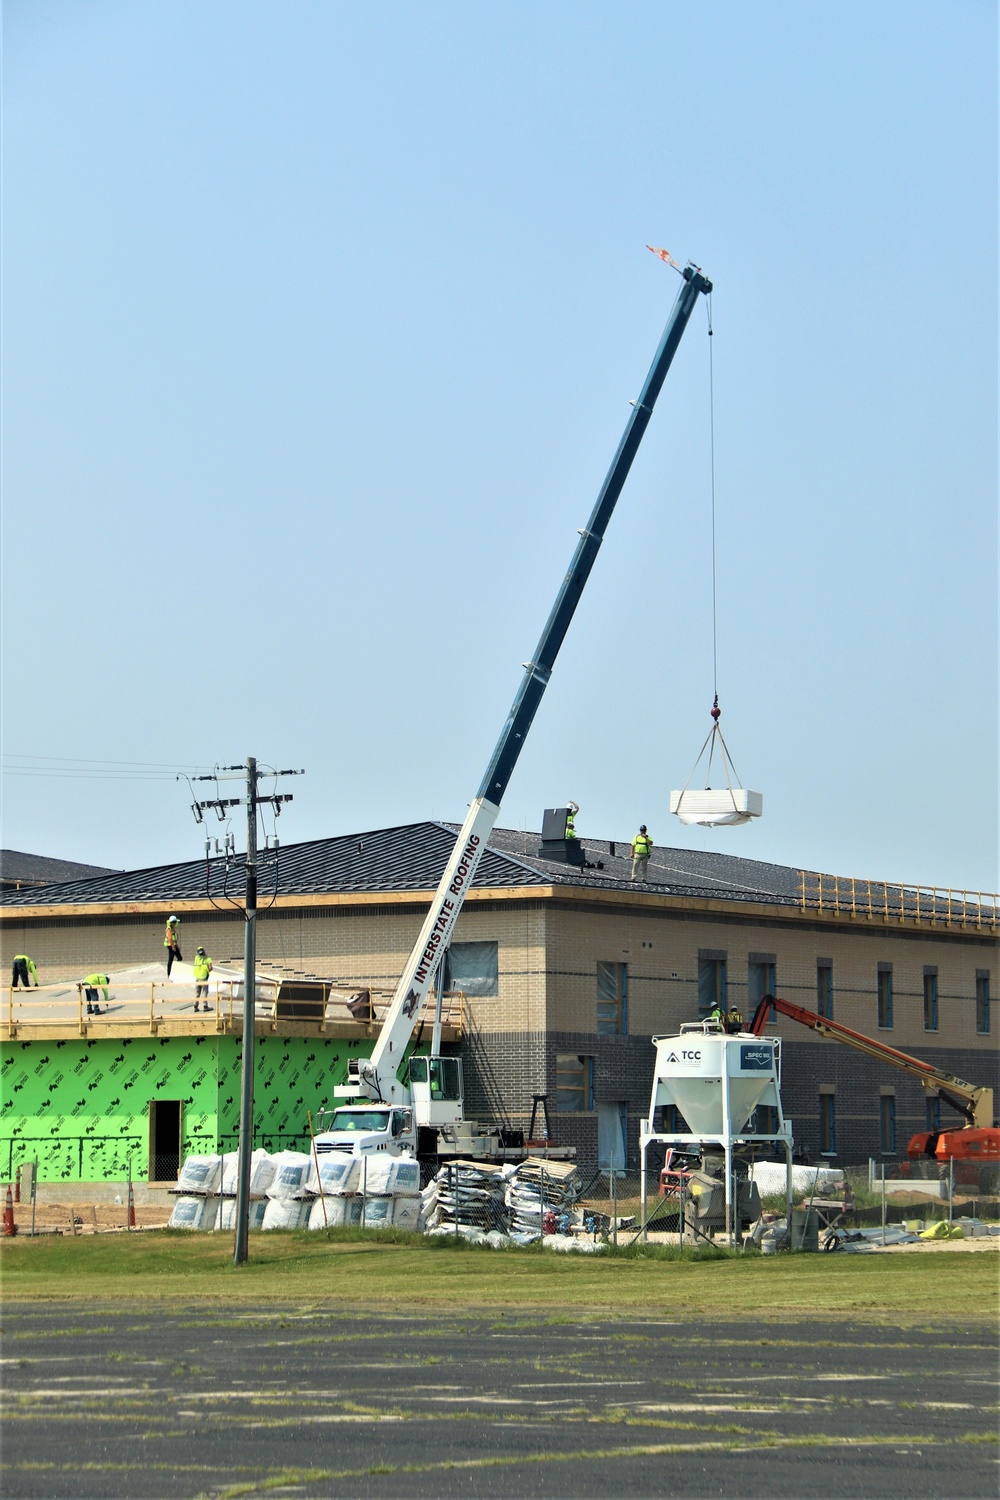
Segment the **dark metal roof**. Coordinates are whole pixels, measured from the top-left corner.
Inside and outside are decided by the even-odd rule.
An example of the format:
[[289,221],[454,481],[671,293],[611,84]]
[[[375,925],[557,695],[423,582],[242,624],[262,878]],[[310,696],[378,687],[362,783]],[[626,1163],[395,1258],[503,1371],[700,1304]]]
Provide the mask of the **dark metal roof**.
[[[800,895],[800,872],[791,868],[719,854],[663,848],[654,849],[645,886],[630,886],[630,846],[618,842],[614,856],[608,841],[584,839],[588,860],[605,868],[582,870],[538,857],[539,834],[496,829],[474,881],[477,888],[534,887],[552,884],[610,890],[655,889],[681,896],[796,904]],[[279,851],[276,873],[272,855],[261,855],[260,900],[263,905],[276,886],[280,895],[430,891],[435,889],[453,847],[457,825],[430,821],[289,845]],[[182,901],[206,895],[206,862],[192,861],[136,871],[119,872],[22,891],[4,891],[3,904],[10,906]],[[244,879],[242,856],[235,856],[226,872],[225,860],[213,859],[207,867],[208,888],[214,897],[242,894]]]
[[110,868],[37,855],[3,848],[0,852],[0,882],[4,885],[36,885],[77,880],[110,873]]

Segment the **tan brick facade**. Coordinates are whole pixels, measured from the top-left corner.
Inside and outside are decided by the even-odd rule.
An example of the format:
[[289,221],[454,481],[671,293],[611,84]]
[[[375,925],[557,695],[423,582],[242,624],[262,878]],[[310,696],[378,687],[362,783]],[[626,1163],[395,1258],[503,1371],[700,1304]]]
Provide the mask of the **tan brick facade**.
[[[649,1038],[697,1018],[699,953],[725,956],[728,1000],[748,1015],[748,964],[774,962],[777,993],[811,1010],[816,1006],[818,960],[831,965],[836,1020],[996,1089],[998,1016],[986,1035],[976,1028],[976,974],[988,973],[994,1005],[999,984],[995,936],[966,927],[822,917],[808,911],[625,892],[543,888],[472,892],[459,921],[456,942],[491,940],[498,944],[499,994],[468,1001],[469,1025],[465,1042],[470,1110],[526,1124],[533,1093],[547,1093],[554,1108],[556,1058],[561,1052],[593,1057],[594,1102],[626,1106],[631,1152],[648,1102],[653,1054]],[[314,975],[391,992],[426,912],[427,896],[283,897],[258,923],[258,964]],[[878,1091],[897,1090],[901,1136],[924,1127],[923,1092],[900,1072],[876,1065],[835,1043],[818,1041],[793,1023],[782,1021],[776,1030],[785,1040],[784,1096],[800,1145],[815,1151],[819,1087],[836,1090],[840,1159],[878,1153]],[[0,961],[6,981],[14,952],[31,953],[43,981],[78,978],[93,968],[114,970],[162,959],[163,921],[172,908],[7,908],[0,923]],[[201,943],[218,961],[242,960],[243,916],[190,901],[178,904],[185,958]],[[627,965],[627,1035],[597,1035],[597,964],[603,961]],[[596,1112],[559,1117],[559,1131],[590,1155],[596,1150]],[[892,965],[893,1028],[879,1032],[877,1009],[878,965]],[[937,971],[938,1030],[924,1030],[924,974]]]

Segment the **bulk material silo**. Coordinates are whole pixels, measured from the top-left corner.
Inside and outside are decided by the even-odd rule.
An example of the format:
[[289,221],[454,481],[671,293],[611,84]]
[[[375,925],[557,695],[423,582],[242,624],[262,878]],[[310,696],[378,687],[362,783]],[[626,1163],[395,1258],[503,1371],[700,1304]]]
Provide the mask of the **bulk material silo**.
[[[728,1237],[739,1237],[739,1216],[734,1214],[734,1149],[743,1157],[752,1155],[752,1146],[781,1147],[785,1152],[787,1205],[790,1223],[792,1138],[790,1126],[784,1121],[780,1095],[780,1039],[760,1038],[746,1032],[728,1034],[714,1019],[682,1026],[678,1034],[654,1038],[656,1057],[649,1115],[642,1123],[640,1133],[643,1226],[647,1219],[647,1148],[656,1142],[693,1156],[724,1155],[725,1195],[725,1229]],[[767,1109],[767,1130],[757,1129],[756,1112]]]

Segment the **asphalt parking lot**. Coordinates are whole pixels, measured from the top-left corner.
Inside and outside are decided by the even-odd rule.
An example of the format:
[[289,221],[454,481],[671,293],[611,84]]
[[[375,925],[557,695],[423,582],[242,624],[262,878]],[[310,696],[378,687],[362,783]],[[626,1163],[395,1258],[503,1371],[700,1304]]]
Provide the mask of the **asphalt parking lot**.
[[993,1326],[905,1329],[836,1322],[576,1321],[566,1316],[391,1316],[317,1308],[136,1313],[135,1307],[9,1304],[4,1313],[3,1494],[8,1498],[311,1496],[782,1497],[995,1497],[998,1485],[997,1414],[998,1339]]

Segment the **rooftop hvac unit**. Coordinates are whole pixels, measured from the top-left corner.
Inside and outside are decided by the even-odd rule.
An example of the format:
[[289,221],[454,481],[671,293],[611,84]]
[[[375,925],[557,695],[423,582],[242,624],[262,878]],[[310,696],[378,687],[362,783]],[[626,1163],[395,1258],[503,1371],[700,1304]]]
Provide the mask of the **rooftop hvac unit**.
[[675,790],[670,792],[670,812],[678,817],[681,822],[688,825],[715,826],[732,826],[748,823],[752,818],[762,816],[763,798],[761,793],[738,787],[721,789]]

